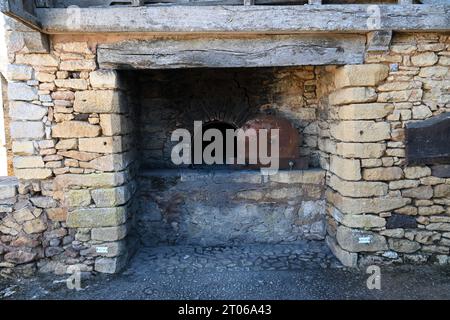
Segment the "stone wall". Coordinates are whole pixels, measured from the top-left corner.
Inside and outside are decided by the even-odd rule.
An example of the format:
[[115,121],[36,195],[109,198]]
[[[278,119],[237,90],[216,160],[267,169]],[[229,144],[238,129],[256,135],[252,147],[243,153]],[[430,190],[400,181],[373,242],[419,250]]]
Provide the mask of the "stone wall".
[[139,192],[140,198],[140,205],[136,215],[137,229],[141,243],[148,246],[155,245],[198,245],[209,246],[218,245],[295,243],[305,239],[312,240],[323,240],[325,236],[325,207],[324,192],[325,172],[321,169],[300,171],[281,171],[275,175],[263,177],[259,171],[231,171],[219,170],[215,171],[191,170],[150,170],[142,172]]
[[[128,255],[127,244],[124,239],[128,231],[128,221],[132,211],[131,199],[134,192],[133,149],[130,144],[133,129],[125,130],[124,126],[133,115],[126,88],[121,85],[117,73],[113,71],[96,71],[95,47],[89,47],[86,42],[49,43],[45,36],[10,20],[10,31],[7,39],[9,48],[8,85],[9,110],[15,176],[19,179],[18,194],[23,195],[30,194],[46,203],[37,204],[17,200],[20,205],[28,208],[25,213],[31,212],[37,216],[17,217],[13,214],[17,209],[17,205],[1,220],[2,258],[6,265],[28,263],[39,261],[39,270],[64,272],[69,265],[81,266],[82,271],[116,272],[125,265]],[[12,243],[14,237],[23,235],[27,241],[23,240],[21,245],[28,254],[20,255]],[[26,228],[29,223],[35,228],[29,233]],[[36,254],[32,253],[35,247],[41,250]],[[27,219],[22,226],[21,219]]]
[[328,170],[327,185],[328,214],[330,218],[328,243],[344,264],[354,266],[358,263],[399,262],[409,263],[435,261],[445,264],[449,262],[450,234],[450,179],[433,176],[429,166],[406,166],[405,161],[405,126],[407,122],[424,120],[450,110],[450,50],[450,38],[443,34],[396,34],[389,53],[369,54],[364,65],[338,67],[334,74],[334,83],[324,83],[323,91],[331,91],[328,101],[327,119],[320,124],[322,128],[320,146],[324,156],[323,166]]
[[176,142],[171,142],[171,133],[178,128],[189,129],[192,133],[194,120],[206,123],[213,120],[220,120],[234,125],[238,128],[259,114],[268,112],[290,120],[303,136],[303,144],[299,146],[300,155],[310,158],[310,166],[319,167],[319,158],[317,152],[317,107],[315,71],[313,67],[299,67],[297,68],[241,68],[219,69],[195,69],[136,72],[130,75],[139,83],[141,95],[139,113],[139,126],[141,158],[143,164],[151,168],[168,168],[174,166],[171,161],[171,151]]
[[[41,271],[64,272],[70,264],[80,266],[82,270],[114,273],[124,267],[133,247],[130,242],[135,231],[131,230],[136,204],[137,175],[139,171],[139,158],[136,151],[137,116],[135,112],[141,104],[134,81],[135,77],[127,79],[127,73],[97,69],[96,44],[115,40],[104,34],[93,41],[88,41],[79,36],[65,36],[56,41],[10,20],[7,39],[9,65],[7,70],[9,111],[14,172],[19,182],[9,182],[1,193],[0,234],[0,268],[7,274],[13,269],[32,270],[36,265]],[[406,167],[404,125],[410,121],[419,121],[449,110],[449,39],[447,35],[417,33],[413,35],[396,35],[389,53],[367,55],[365,65],[298,68],[294,73],[274,73],[283,93],[268,102],[279,111],[302,120],[298,127],[305,135],[306,151],[314,151],[317,138],[319,163],[327,172],[327,184],[328,244],[344,264],[351,266],[368,262],[431,262],[448,263],[450,245],[449,178],[432,176],[430,167]]]

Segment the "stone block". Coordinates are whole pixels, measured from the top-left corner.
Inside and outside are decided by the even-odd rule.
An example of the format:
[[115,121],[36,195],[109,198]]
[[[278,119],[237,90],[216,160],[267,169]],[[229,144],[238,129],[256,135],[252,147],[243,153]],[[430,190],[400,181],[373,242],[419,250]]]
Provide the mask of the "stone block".
[[446,76],[449,72],[449,68],[448,67],[440,66],[433,66],[429,67],[425,67],[421,68],[421,69],[418,76],[424,78],[442,78]]
[[369,86],[375,86],[382,81],[386,79],[389,73],[389,66],[382,64],[366,64],[364,65],[348,65],[341,67],[336,70],[335,79],[335,84],[336,88],[348,87]]
[[130,152],[125,153],[117,154],[111,154],[96,158],[88,163],[87,168],[89,168],[105,172],[120,171],[128,167],[133,160],[133,158]]
[[91,60],[83,59],[81,60],[70,60],[62,61],[60,65],[60,70],[65,71],[92,71],[96,69],[97,68],[95,60]]
[[23,64],[42,67],[58,67],[59,63],[59,59],[49,54],[19,54],[21,55],[16,55],[16,63],[19,64]]
[[421,248],[420,244],[414,241],[412,241],[404,239],[389,239],[389,248],[394,251],[402,253],[412,253],[417,251]]
[[74,186],[79,187],[89,187],[96,188],[113,187],[122,185],[127,179],[127,175],[123,172],[119,172],[117,173],[112,173],[90,174],[66,174],[55,177],[54,182],[54,190],[59,190],[59,191],[68,189]]
[[8,86],[8,98],[11,102],[13,100],[26,101],[30,101],[39,100],[38,91],[39,90],[35,87],[30,86],[24,83],[18,82],[9,82],[7,88]]
[[121,240],[125,238],[128,232],[128,226],[125,224],[122,225],[113,227],[97,228],[93,228],[91,232],[91,239],[97,241],[114,241]]
[[[74,150],[69,150],[71,151],[59,151],[58,154],[66,158],[65,161],[66,163],[70,161],[72,163],[68,166],[78,166],[78,164],[74,165],[73,164],[73,159],[80,161],[90,161],[99,157],[100,155],[96,153],[87,152],[83,152]],[[69,158],[71,159],[66,159]]]
[[68,213],[66,208],[50,208],[46,210],[48,218],[52,221],[55,222],[64,222],[68,219],[67,218]]
[[101,125],[103,135],[109,136],[113,136],[127,134],[132,131],[132,125],[129,119],[123,115],[115,114],[100,114],[100,127]]
[[340,193],[341,195],[351,197],[363,197],[382,196],[387,195],[388,190],[388,186],[386,183],[378,182],[362,182],[364,181],[353,182],[342,180],[335,175],[331,175],[328,185],[332,188]]
[[433,196],[433,190],[431,186],[421,186],[419,187],[402,190],[402,196],[405,197],[424,200],[431,199]]
[[45,208],[43,209],[53,208],[57,206],[57,204],[55,200],[53,198],[45,196],[37,196],[39,197],[34,197],[30,198],[30,200],[33,204],[35,206],[39,208]]
[[349,159],[342,158],[338,156],[332,155],[330,158],[330,171],[332,172],[341,178],[347,180],[360,180],[362,176],[361,175],[361,168],[359,160]]
[[33,252],[28,252],[20,250],[16,251],[14,251],[6,253],[4,257],[6,262],[10,262],[16,264],[24,264],[29,263],[35,260],[37,254]]
[[414,66],[419,66],[423,67],[426,66],[431,66],[437,63],[438,60],[438,56],[433,52],[425,52],[413,56],[411,57],[411,61]]
[[386,168],[367,168],[363,170],[363,178],[364,180],[373,181],[388,181],[399,180],[403,178],[403,170],[399,167],[388,167]]
[[85,138],[79,139],[78,146],[79,150],[82,151],[100,153],[120,153],[125,151],[126,147],[124,143],[124,136],[114,136],[112,137]]
[[439,198],[445,198],[450,199],[450,185],[448,184],[442,184],[440,185],[436,185],[434,188],[434,197]]
[[116,70],[97,70],[97,71],[91,72],[90,75],[90,80],[91,86],[95,89],[116,89],[121,88],[121,85],[119,76]]
[[93,91],[84,91],[76,92],[75,94],[74,111],[81,113],[118,113],[125,112],[127,108],[127,103],[125,97],[123,93],[119,91],[105,90],[97,90]]
[[334,92],[329,95],[329,103],[332,105],[340,105],[358,103],[375,102],[377,99],[377,94],[373,88],[361,87],[354,87],[348,88],[340,89]]
[[382,103],[368,103],[366,104],[356,104],[344,105],[337,108],[337,114],[339,119],[346,120],[362,120],[381,119],[385,117],[390,114],[394,110],[394,106],[392,104]]
[[355,268],[357,265],[358,256],[357,253],[354,253],[343,250],[337,243],[334,239],[329,236],[326,237],[326,242],[331,251],[342,264],[347,267]]
[[92,228],[107,227],[118,226],[126,222],[127,217],[126,208],[124,207],[116,207],[114,208],[87,208],[79,209],[69,212],[67,220],[67,226],[75,228]]
[[26,233],[29,234],[35,234],[40,233],[46,230],[47,228],[47,226],[45,222],[44,222],[40,219],[36,219],[28,221],[27,221],[23,224],[23,228]]
[[414,102],[419,101],[422,99],[423,91],[420,89],[412,89],[410,90],[395,91],[387,92],[382,92],[378,94],[378,102]]
[[[108,257],[112,258],[113,257],[117,257],[126,254],[126,245],[125,241],[116,241],[114,242],[109,242],[91,246],[89,249],[83,250],[79,253],[83,256],[97,256]],[[102,253],[98,253],[96,249],[101,248],[104,252]]]
[[19,101],[11,101],[9,105],[10,106],[9,113],[10,117],[14,120],[33,120],[40,121],[48,112],[48,108],[33,104],[25,102]]
[[372,198],[353,198],[341,196],[339,193],[328,190],[326,194],[328,201],[330,202],[338,209],[343,213],[348,214],[362,214],[375,213],[388,212],[398,208],[400,208],[410,203],[410,200],[405,198],[388,196]]
[[94,270],[101,273],[112,274],[120,272],[126,265],[128,259],[124,256],[119,256],[121,257],[107,258],[105,257],[97,258],[95,262],[95,266]]
[[59,42],[54,44],[54,49],[61,52],[68,53],[73,53],[89,55],[93,54],[93,53],[89,46],[88,42]]
[[64,202],[66,206],[71,207],[86,207],[90,205],[92,201],[91,198],[90,191],[87,189],[82,189],[78,190],[70,190],[64,193]]
[[17,188],[19,183],[17,179],[13,177],[1,177],[0,180],[0,200],[2,200],[12,198],[16,196]]
[[364,214],[362,215],[348,215],[348,214],[343,216],[342,223],[344,225],[351,228],[369,229],[374,228],[381,228],[385,226],[386,225],[386,221],[385,219],[375,215]]
[[91,137],[97,137],[100,133],[100,126],[96,125],[92,125],[86,122],[78,121],[64,121],[66,122],[59,123],[54,126],[52,132],[54,138],[70,138]]
[[398,190],[402,189],[415,188],[419,186],[420,182],[421,181],[415,180],[399,180],[397,181],[393,181],[389,183],[389,189],[392,190]]
[[45,169],[41,168],[43,169],[15,169],[14,172],[15,176],[19,179],[26,180],[43,180],[51,177],[53,172],[49,169]]
[[16,222],[21,223],[35,219],[35,217],[31,211],[29,207],[24,207],[18,210],[13,213],[13,216],[16,221]]
[[56,81],[55,79],[55,84],[58,88],[62,88],[74,90],[86,90],[88,87],[88,83],[86,80],[82,79],[57,79]]
[[[337,230],[336,238],[339,245],[345,250],[352,252],[370,252],[383,251],[388,249],[387,243],[385,237],[373,232],[365,231],[357,229],[353,229],[343,226],[339,226]],[[361,241],[362,238],[366,241]]]
[[32,67],[25,65],[23,65],[11,64],[7,66],[6,77],[8,81],[24,81],[31,80],[33,77],[34,72]]
[[389,139],[390,137],[390,127],[389,123],[384,122],[364,121],[342,121],[338,124],[331,125],[330,130],[331,135],[336,139],[341,141],[348,142],[376,142]]
[[43,168],[45,165],[42,156],[15,156],[13,160],[14,167],[18,169],[31,168]]
[[78,148],[78,140],[76,139],[60,139],[58,143],[56,144],[55,148],[59,150],[69,150]]
[[348,158],[381,158],[386,150],[386,145],[383,143],[347,143],[341,142],[336,144],[336,153],[341,156]]
[[116,187],[118,188],[100,189],[92,190],[91,193],[93,199],[97,207],[112,207],[122,205],[126,203],[130,200],[131,196],[131,191],[129,185],[124,185],[126,186]]
[[35,149],[32,141],[13,141],[12,144],[12,152],[16,155],[30,155],[34,154]]
[[419,105],[421,106],[417,106],[413,107],[412,112],[412,118],[416,120],[421,120],[426,119],[432,116],[433,114],[429,107],[424,105]]
[[14,139],[30,139],[35,140],[42,139],[45,135],[44,125],[42,122],[32,121],[27,121],[21,122],[13,121],[10,125],[11,137]]
[[418,207],[418,214],[422,216],[428,216],[441,214],[446,212],[445,211],[444,207],[437,205],[432,205],[434,206],[424,207]]
[[431,174],[431,169],[428,167],[414,166],[416,167],[407,167],[403,169],[406,178],[409,179],[417,179],[432,175]]

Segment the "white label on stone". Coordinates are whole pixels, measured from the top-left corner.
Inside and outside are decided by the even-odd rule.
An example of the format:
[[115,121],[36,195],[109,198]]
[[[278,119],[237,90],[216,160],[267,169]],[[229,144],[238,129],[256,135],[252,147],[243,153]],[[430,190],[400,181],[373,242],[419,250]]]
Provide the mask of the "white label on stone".
[[371,242],[371,237],[369,236],[365,236],[367,237],[359,237],[358,241],[359,241],[360,244],[370,244]]
[[108,247],[96,247],[96,252],[100,254],[107,254],[108,252]]

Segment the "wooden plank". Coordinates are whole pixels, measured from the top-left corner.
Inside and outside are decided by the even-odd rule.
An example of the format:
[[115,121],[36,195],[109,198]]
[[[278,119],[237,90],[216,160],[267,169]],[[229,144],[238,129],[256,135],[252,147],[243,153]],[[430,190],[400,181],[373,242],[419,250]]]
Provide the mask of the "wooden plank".
[[450,132],[450,113],[444,113],[442,114],[423,121],[410,123],[406,126],[406,160],[409,165],[420,164],[450,164],[450,146],[449,142]]
[[432,169],[432,176],[443,178],[450,178],[450,164],[443,164],[439,165],[435,165],[431,167]]
[[230,67],[259,67],[284,66],[341,64],[356,64],[363,63],[365,44],[365,37],[361,35],[294,35],[290,36],[269,36],[254,38],[228,39],[206,38],[186,40],[133,40],[110,44],[100,44],[97,51],[98,57],[98,62],[101,68],[110,69],[164,69],[209,67],[213,68]]
[[[74,24],[67,23],[71,18],[69,9],[36,9],[42,25],[43,31],[49,33],[124,32],[161,33],[287,33],[321,31],[326,32],[363,32],[374,31],[366,24],[371,15],[368,5],[323,5],[319,6],[200,6],[196,7],[184,6],[149,6],[137,8],[130,7],[80,8],[80,23]],[[387,5],[380,5],[380,30],[425,31],[441,31],[450,30],[450,5],[415,5],[409,6]]]

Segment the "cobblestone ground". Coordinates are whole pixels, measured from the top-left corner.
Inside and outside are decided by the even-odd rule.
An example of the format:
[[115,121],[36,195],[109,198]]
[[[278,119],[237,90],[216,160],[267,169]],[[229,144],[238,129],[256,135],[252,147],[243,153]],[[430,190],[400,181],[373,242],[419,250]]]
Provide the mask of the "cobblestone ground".
[[450,268],[431,266],[408,266],[382,267],[381,282],[382,286],[381,290],[368,290],[366,282],[369,275],[363,270],[343,268],[322,242],[313,242],[293,245],[263,245],[228,247],[176,247],[140,248],[127,269],[119,275],[99,275],[82,277],[82,291],[68,290],[66,284],[66,277],[45,275],[27,279],[0,280],[0,299],[233,299],[428,299],[450,299]]

